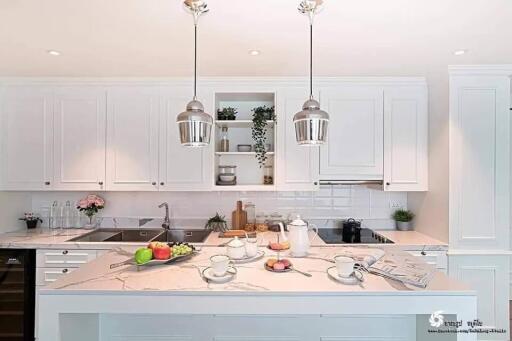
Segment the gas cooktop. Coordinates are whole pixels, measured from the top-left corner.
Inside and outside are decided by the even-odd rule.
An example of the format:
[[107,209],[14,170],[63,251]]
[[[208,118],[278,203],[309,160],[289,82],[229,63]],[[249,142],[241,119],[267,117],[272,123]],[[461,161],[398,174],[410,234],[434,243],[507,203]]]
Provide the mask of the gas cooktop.
[[327,244],[374,244],[378,243],[387,244],[392,244],[394,242],[368,228],[343,229],[341,228],[325,228],[323,229],[319,229],[319,235],[322,240]]

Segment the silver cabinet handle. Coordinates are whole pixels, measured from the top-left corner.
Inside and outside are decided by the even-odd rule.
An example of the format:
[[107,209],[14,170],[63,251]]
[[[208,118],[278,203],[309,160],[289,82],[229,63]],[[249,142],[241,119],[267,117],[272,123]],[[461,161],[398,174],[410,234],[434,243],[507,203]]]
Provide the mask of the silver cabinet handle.
[[104,182],[103,184],[103,181],[101,181],[97,183],[101,186],[103,186]]
[[68,269],[64,269],[63,268],[62,273],[64,273],[64,274],[68,272]]
[[158,184],[156,182],[152,182],[152,185],[155,186]]
[[68,254],[68,250],[63,250],[65,251],[62,251],[63,256],[64,255]]
[[160,185],[163,186],[166,184],[164,182],[160,182]]
[[50,181],[46,181],[45,184],[46,186],[47,184],[47,186],[51,184]]

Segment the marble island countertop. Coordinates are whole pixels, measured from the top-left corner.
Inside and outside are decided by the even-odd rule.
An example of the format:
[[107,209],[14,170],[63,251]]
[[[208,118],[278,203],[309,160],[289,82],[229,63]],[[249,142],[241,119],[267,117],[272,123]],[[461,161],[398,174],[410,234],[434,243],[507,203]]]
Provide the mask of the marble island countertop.
[[[115,247],[138,246],[143,245],[146,243],[94,242],[78,242],[69,240],[80,235],[90,232],[90,230],[80,229],[62,229],[52,230],[40,228],[32,230],[24,230],[0,234],[0,248],[21,248],[62,249],[62,248],[71,249],[107,250]],[[399,248],[402,250],[418,250],[443,251],[447,250],[447,244],[415,231],[403,231],[383,230],[376,232],[395,242],[392,244],[373,244],[388,248]],[[220,238],[218,233],[212,232],[205,242],[201,245],[208,246],[218,246],[226,243],[230,239]],[[260,245],[267,245],[269,241],[277,241],[277,233],[273,232],[258,233]],[[328,245],[319,238],[315,238],[312,243],[313,246],[337,246],[335,245]]]
[[[177,264],[148,267],[140,267],[129,265],[110,270],[110,265],[130,259],[135,249],[134,247],[114,249],[70,274],[41,290],[41,294],[112,294],[149,293],[156,294],[160,292],[168,294],[189,292],[194,294],[201,293],[218,294],[227,293],[232,294],[248,292],[266,294],[272,293],[291,294],[354,294],[391,293],[395,295],[422,295],[426,293],[453,295],[466,295],[472,291],[464,285],[451,279],[439,271],[435,273],[426,289],[418,288],[370,274],[365,274],[365,281],[360,285],[344,285],[328,277],[326,270],[335,265],[324,260],[346,251],[346,247],[312,247],[307,258],[290,258],[296,268],[312,274],[311,278],[295,272],[273,273],[264,269],[265,260],[276,255],[272,250],[264,249],[266,257],[252,263],[236,265],[238,272],[233,280],[224,284],[211,283],[202,277],[202,271],[210,265],[210,256],[224,253],[225,248],[203,247],[197,255],[190,259]],[[358,252],[364,253],[369,247],[357,247]],[[401,250],[386,250],[400,256]]]

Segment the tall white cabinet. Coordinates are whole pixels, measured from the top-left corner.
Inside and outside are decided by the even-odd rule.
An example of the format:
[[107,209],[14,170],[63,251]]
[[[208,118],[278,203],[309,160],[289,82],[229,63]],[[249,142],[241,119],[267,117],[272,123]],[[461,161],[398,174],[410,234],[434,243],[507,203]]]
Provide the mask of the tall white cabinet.
[[[469,283],[478,293],[478,317],[487,328],[500,328],[509,329],[509,294],[510,272],[511,182],[511,83],[512,67],[498,67],[475,66],[471,67],[455,67],[450,70],[450,205],[449,212],[450,234],[449,271],[451,275]],[[509,334],[480,335],[481,340],[509,340]]]

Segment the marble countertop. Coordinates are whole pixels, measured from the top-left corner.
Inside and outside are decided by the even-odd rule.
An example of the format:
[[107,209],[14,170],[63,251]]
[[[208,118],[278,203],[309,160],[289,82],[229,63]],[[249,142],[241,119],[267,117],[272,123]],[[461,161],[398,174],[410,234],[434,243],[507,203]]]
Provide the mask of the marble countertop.
[[[143,245],[146,243],[126,243],[84,242],[73,242],[68,240],[85,233],[90,232],[90,230],[78,229],[64,229],[52,230],[39,228],[32,230],[24,230],[0,234],[0,248],[16,248],[73,249],[106,250],[116,247],[137,246]],[[391,248],[398,248],[402,250],[409,250],[444,251],[448,249],[447,244],[415,231],[400,231],[382,230],[377,232],[390,239],[396,244],[376,244],[382,247]],[[219,246],[229,241],[231,239],[219,238],[219,233],[212,233],[202,245],[207,246]],[[268,245],[268,241],[277,241],[277,233],[273,232],[258,233],[260,240],[260,245]],[[319,237],[311,241],[313,246],[325,246],[334,247],[337,245],[327,245]]]
[[[307,294],[338,295],[369,294],[416,295],[434,294],[439,295],[467,295],[473,293],[469,288],[439,272],[435,273],[427,288],[423,289],[405,285],[401,283],[370,274],[365,274],[365,281],[360,285],[344,285],[327,276],[326,269],[335,265],[323,259],[331,259],[337,254],[346,251],[346,247],[313,247],[308,258],[290,258],[297,269],[311,273],[313,277],[306,277],[296,272],[273,273],[263,269],[265,260],[276,255],[273,251],[265,249],[265,257],[253,263],[236,265],[238,273],[232,281],[224,284],[209,283],[201,275],[202,271],[210,265],[209,258],[213,255],[223,253],[225,248],[203,247],[197,255],[190,259],[181,263],[148,267],[140,267],[129,265],[110,270],[110,264],[121,262],[132,257],[135,248],[117,248],[42,289],[40,294],[140,294],[149,293],[153,295],[160,293],[170,294],[199,293],[220,295],[225,294],[233,295],[247,293],[273,294],[277,293],[294,295]],[[363,254],[369,247],[351,248]],[[392,253],[405,256],[401,250],[386,250]],[[419,266],[428,266],[422,262]]]

